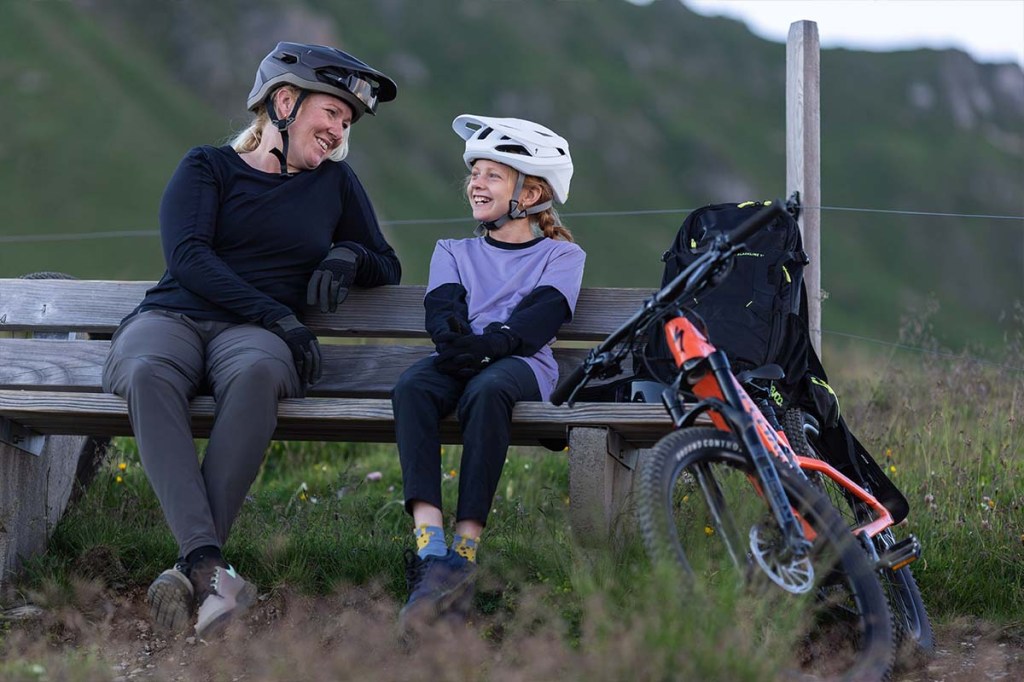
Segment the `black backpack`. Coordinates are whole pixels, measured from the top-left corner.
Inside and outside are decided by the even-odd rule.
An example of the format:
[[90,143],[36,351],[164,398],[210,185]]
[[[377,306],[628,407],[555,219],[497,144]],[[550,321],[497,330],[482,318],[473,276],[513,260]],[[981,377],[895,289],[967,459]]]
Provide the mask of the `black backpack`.
[[[825,371],[810,342],[806,293],[803,286],[803,269],[810,260],[804,251],[798,223],[799,205],[794,198],[787,202],[787,212],[746,240],[744,250],[738,254],[731,272],[717,286],[686,304],[704,320],[711,343],[726,353],[735,372],[777,363],[785,371],[784,379],[773,382],[769,394],[778,409],[797,406],[816,418],[832,464],[853,480],[868,484],[880,501],[890,510],[897,522],[907,517],[908,502],[852,433],[839,412],[838,400],[828,385]],[[664,268],[661,287],[665,286],[705,251],[718,233],[730,231],[763,208],[761,201],[736,204],[711,204],[692,211],[684,220],[672,244],[663,255]],[[634,355],[634,381],[653,378],[667,384],[675,369],[662,329],[657,324],[639,358]],[[636,400],[632,391],[615,399]],[[623,384],[631,391],[634,384]]]
[[[782,367],[788,380],[796,381],[803,377],[807,369],[808,328],[805,297],[803,293],[803,268],[808,262],[796,219],[787,212],[746,240],[746,249],[738,254],[732,271],[718,286],[703,293],[700,298],[686,303],[706,322],[711,341],[717,347],[725,351],[736,372],[775,363]],[[732,230],[763,207],[764,203],[751,201],[739,204],[713,204],[696,209],[686,217],[671,246],[662,256],[664,267],[661,286],[665,286],[704,252],[718,233]],[[662,335],[654,333],[649,341],[646,354],[651,375],[659,376],[658,364],[672,360]]]

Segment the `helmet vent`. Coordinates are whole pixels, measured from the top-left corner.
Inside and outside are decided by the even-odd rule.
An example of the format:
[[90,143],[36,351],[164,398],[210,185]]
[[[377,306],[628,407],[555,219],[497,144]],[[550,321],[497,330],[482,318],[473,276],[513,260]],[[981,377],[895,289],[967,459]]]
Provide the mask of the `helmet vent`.
[[284,53],[279,56],[279,59],[286,64],[295,64],[298,60],[296,56],[289,53]]
[[477,137],[478,141],[484,139],[492,133],[494,128],[486,127],[480,133]]
[[528,156],[530,155],[526,148],[520,145],[515,145],[509,144],[507,145],[498,145],[494,147],[495,151],[499,152],[515,154]]

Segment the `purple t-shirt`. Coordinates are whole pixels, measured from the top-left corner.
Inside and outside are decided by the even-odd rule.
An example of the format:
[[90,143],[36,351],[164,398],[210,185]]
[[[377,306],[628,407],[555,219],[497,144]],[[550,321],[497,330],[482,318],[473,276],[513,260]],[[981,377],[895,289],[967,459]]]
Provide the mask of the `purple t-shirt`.
[[[502,248],[488,243],[484,237],[457,240],[439,240],[432,255],[427,292],[449,283],[461,284],[466,290],[469,318],[473,332],[480,333],[491,322],[505,322],[520,301],[538,287],[550,286],[562,293],[568,303],[570,311],[574,310],[580,290],[586,254],[576,243],[546,238],[539,240],[525,248]],[[536,376],[542,399],[547,400],[558,380],[558,369],[549,343],[531,357],[521,357],[531,368]]]

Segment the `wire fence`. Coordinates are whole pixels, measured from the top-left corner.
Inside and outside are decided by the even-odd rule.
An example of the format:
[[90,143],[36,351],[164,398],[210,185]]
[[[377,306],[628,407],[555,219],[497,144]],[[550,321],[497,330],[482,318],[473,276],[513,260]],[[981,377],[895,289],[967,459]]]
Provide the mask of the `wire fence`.
[[[0,243],[10,243],[52,242],[134,237],[153,237],[159,235],[159,229],[128,230],[82,233],[37,234],[19,235],[0,235]],[[1019,222],[1024,226],[1024,216],[988,214],[972,214],[894,209],[883,209],[831,206],[805,206],[800,209],[805,211],[809,210],[868,213],[925,217],[945,217],[965,219],[1005,220]],[[560,215],[567,218],[595,218],[658,215],[684,215],[696,209],[692,208],[642,209],[617,211],[561,212]],[[437,218],[403,219],[381,221],[382,226],[441,225],[448,224],[471,223],[471,219],[461,217],[457,218]]]
[[[0,235],[0,244],[44,242],[68,242],[100,239],[157,237],[160,233],[158,229],[145,230],[128,230],[78,233],[17,235]],[[1001,363],[970,355],[920,347],[838,331],[821,329],[822,334],[850,339],[943,358],[966,360],[1016,373],[1024,373],[1024,368]],[[901,209],[886,209],[832,206],[804,206],[800,210],[852,212],[925,217],[938,217],[964,219],[1002,220],[1018,222],[1024,228],[1024,216],[938,212]],[[615,211],[561,212],[561,216],[568,218],[594,218],[663,215],[686,215],[697,207],[690,208],[644,209]],[[400,226],[462,224],[472,223],[471,219],[461,218],[428,218],[381,221],[381,226]]]

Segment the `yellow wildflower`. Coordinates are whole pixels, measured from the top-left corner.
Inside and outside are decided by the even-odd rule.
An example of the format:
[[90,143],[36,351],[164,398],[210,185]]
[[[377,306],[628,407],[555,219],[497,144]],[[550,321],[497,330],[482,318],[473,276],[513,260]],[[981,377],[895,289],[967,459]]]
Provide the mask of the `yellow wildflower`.
[[120,475],[116,477],[115,482],[119,484],[123,483],[123,479]]
[[122,472],[126,470],[127,466],[128,465],[124,462],[120,462],[118,465],[118,469]]
[[704,531],[707,536],[710,536],[714,534],[714,529],[711,527],[706,525]]

